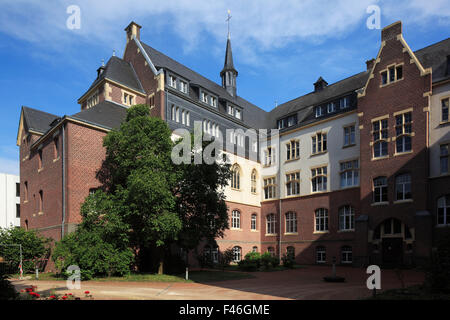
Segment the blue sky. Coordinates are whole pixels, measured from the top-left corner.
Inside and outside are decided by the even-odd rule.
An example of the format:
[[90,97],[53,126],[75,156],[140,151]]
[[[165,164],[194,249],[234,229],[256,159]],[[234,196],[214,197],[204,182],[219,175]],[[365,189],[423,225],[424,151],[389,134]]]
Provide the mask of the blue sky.
[[[376,56],[380,45],[380,30],[367,28],[366,21],[372,15],[366,11],[371,4],[380,7],[382,27],[398,20],[403,20],[403,34],[412,49],[416,50],[450,37],[450,7],[447,0],[410,1],[342,0],[335,1],[261,0],[233,1],[168,0],[162,1],[79,0],[62,1],[2,0],[0,6],[0,172],[19,174],[19,165],[16,138],[21,106],[25,105],[58,115],[73,114],[79,111],[77,100],[92,83],[102,59],[109,60],[114,49],[121,58],[125,45],[125,28],[132,19],[142,26],[141,40],[210,79],[220,83],[219,73],[223,65],[227,32],[227,9],[231,10],[231,34],[234,60],[238,73],[238,94],[265,110],[309,92],[319,76],[332,83],[364,70],[365,61]],[[69,16],[66,11],[69,5],[78,5],[81,11],[81,29],[69,30],[65,24]]]

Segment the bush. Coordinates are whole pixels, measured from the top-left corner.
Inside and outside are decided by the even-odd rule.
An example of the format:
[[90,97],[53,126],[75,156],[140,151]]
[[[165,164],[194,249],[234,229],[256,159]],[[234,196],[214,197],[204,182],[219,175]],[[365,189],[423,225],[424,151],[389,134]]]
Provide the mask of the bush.
[[245,271],[256,271],[260,268],[261,264],[261,257],[260,253],[256,252],[250,252],[245,255],[244,260],[241,260],[238,264],[239,269],[241,269]]
[[33,272],[38,266],[42,270],[45,265],[41,263],[42,259],[47,259],[50,251],[49,246],[50,240],[40,236],[33,230],[28,231],[22,228],[15,228],[1,229],[0,227],[0,257],[7,261],[11,268],[18,271],[20,262],[20,249],[18,245],[22,245],[23,273]]
[[269,269],[278,267],[280,263],[280,261],[277,257],[273,256],[268,252],[265,252],[265,253],[261,255],[261,263],[264,268],[264,269],[269,270]]
[[230,248],[221,253],[220,251],[219,256],[219,264],[222,269],[223,271],[225,267],[230,265],[234,258],[233,250]]
[[287,268],[293,268],[295,264],[295,260],[293,256],[289,254],[283,254],[282,258],[283,266]]
[[426,280],[426,284],[432,292],[439,293],[450,293],[450,233],[447,233],[438,243],[436,252],[433,253],[431,265],[428,270]]
[[116,275],[123,276],[130,273],[130,267],[133,260],[133,254],[130,248],[119,248],[110,243],[103,241],[99,233],[94,231],[78,230],[74,233],[69,234],[56,244],[52,257],[55,264],[61,274],[67,277],[66,269],[71,265],[75,265],[80,268],[82,280],[88,280],[100,276],[111,276]]

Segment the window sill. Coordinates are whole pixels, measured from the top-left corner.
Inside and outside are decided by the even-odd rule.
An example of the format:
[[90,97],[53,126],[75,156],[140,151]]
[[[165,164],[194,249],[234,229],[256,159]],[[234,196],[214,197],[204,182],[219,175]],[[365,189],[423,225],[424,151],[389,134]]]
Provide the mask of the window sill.
[[273,236],[277,236],[276,232],[275,234],[265,234],[266,237]]
[[244,231],[240,228],[232,228],[229,230],[238,231]]
[[56,161],[60,160],[60,157],[59,156],[53,160],[53,163],[58,162]]
[[327,153],[329,152],[327,151],[321,151],[323,152],[311,153],[310,158],[313,157],[326,154]]
[[259,232],[259,230],[249,230],[252,232]]
[[44,169],[45,168],[40,168],[39,170],[38,168],[38,173],[42,172]]
[[287,232],[283,234],[286,236],[292,235],[293,236],[298,235],[298,232]]
[[411,203],[413,202],[413,199],[406,199],[402,200],[397,200],[392,203],[396,204],[409,203]]
[[450,125],[450,120],[448,121],[441,121],[439,124],[439,126],[443,126]]
[[313,234],[325,234],[329,233],[329,231],[314,231]]
[[236,191],[237,191],[241,192],[242,190],[241,189],[233,188],[231,186],[231,190]]
[[45,213],[43,212],[38,212],[38,215],[43,215]]
[[387,201],[383,202],[377,202],[371,203],[371,206],[382,206],[389,205],[389,202],[385,202]]
[[299,158],[295,158],[286,160],[285,161],[284,163],[294,162],[295,161],[300,160],[300,157],[297,157]]
[[325,190],[321,191],[311,191],[311,194],[321,194],[328,193],[328,190]]
[[395,80],[391,82],[387,82],[386,84],[380,84],[380,88],[383,88],[388,86],[399,82],[403,80],[405,78],[400,78],[402,79]]
[[346,229],[342,230],[339,230],[336,232],[341,233],[346,233],[353,232],[356,230],[354,229]]
[[409,151],[407,151],[398,153],[394,153],[394,157],[399,156],[410,154],[414,153],[413,152],[413,150]]
[[390,158],[389,157],[389,155],[385,155],[387,156],[375,157],[374,157],[370,160],[373,161],[382,160]]
[[354,144],[343,145],[342,149],[343,147],[343,149],[352,147],[356,146],[356,143],[352,143]]
[[343,190],[355,188],[359,188],[360,187],[359,184],[357,185],[345,186],[341,186],[340,189]]

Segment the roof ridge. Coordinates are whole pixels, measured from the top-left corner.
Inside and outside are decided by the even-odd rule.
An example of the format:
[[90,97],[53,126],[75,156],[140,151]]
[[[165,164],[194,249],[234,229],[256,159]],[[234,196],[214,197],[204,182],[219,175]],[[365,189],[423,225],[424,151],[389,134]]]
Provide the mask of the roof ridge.
[[22,105],[22,108],[25,109],[26,109],[39,112],[42,113],[43,113],[53,116],[59,117],[59,116],[48,112],[37,109],[30,107]]
[[447,38],[442,40],[441,40],[437,42],[431,44],[422,48],[418,49],[415,51],[412,52],[416,53],[420,51],[428,48],[439,44],[445,41],[446,41],[450,40],[450,37]]

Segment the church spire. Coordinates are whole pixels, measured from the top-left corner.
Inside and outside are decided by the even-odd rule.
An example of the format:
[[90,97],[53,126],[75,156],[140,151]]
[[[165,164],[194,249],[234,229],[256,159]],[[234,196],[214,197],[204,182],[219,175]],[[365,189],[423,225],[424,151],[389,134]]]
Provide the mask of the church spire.
[[224,66],[220,74],[222,79],[222,85],[232,96],[236,96],[236,78],[238,74],[237,70],[234,67],[231,44],[229,26],[229,22],[231,18],[229,9],[228,12],[228,16],[227,20],[228,24],[228,33],[226,50]]

